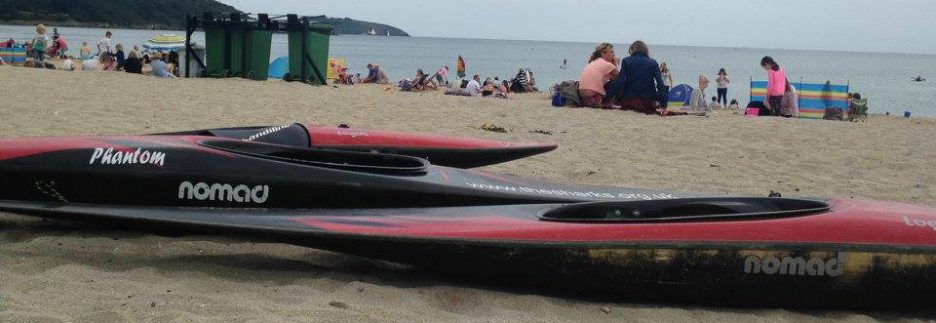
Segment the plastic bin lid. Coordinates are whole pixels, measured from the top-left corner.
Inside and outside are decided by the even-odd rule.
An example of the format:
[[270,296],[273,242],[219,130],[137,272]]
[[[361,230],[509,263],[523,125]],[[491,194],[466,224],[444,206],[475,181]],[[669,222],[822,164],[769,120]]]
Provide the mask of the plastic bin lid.
[[311,22],[309,26],[309,29],[317,32],[324,33],[331,33],[334,27],[332,25],[324,23]]

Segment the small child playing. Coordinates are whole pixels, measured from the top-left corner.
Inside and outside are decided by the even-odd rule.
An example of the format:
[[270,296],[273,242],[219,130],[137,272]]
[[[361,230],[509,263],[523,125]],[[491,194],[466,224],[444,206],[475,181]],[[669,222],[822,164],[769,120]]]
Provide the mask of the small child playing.
[[115,69],[115,60],[113,54],[112,54],[108,52],[102,52],[101,55],[102,70],[105,71],[111,71]]
[[122,43],[115,46],[116,50],[115,58],[116,60],[116,71],[122,71],[126,60],[126,58]]
[[76,71],[75,65],[74,58],[73,56],[67,56],[67,57],[62,63],[61,68],[66,71]]
[[732,99],[729,105],[729,108],[732,109],[740,109],[740,107],[738,102],[736,99]]

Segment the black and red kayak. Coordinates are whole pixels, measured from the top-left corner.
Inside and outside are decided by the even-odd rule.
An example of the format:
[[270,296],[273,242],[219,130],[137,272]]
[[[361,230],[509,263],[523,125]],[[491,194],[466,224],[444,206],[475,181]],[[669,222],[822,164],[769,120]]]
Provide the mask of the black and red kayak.
[[307,124],[294,123],[281,126],[260,126],[212,129],[168,133],[162,135],[190,135],[211,136],[280,144],[301,147],[396,154],[424,158],[437,165],[461,168],[470,168],[490,165],[514,160],[551,151],[558,147],[554,142],[512,142],[427,134],[352,128],[346,125],[340,125],[336,127],[318,126]]
[[912,205],[842,199],[806,199],[716,196],[621,188],[557,184],[433,165],[423,159],[398,155],[314,149],[210,136],[147,136],[0,139],[0,211],[71,220],[116,223],[143,230],[185,230],[295,244],[424,267],[462,276],[618,299],[838,307],[928,307],[936,297],[936,209]]

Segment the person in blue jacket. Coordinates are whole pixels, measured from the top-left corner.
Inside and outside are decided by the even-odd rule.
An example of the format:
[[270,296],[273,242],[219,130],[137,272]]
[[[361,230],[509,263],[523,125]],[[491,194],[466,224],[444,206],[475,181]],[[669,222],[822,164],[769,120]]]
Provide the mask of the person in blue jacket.
[[620,65],[620,72],[610,87],[610,91],[606,94],[607,98],[620,105],[622,109],[635,111],[648,114],[657,114],[662,116],[671,115],[685,115],[685,112],[667,111],[666,90],[657,61],[649,57],[649,49],[645,42],[639,40],[632,43],[629,48],[629,56],[623,59]]

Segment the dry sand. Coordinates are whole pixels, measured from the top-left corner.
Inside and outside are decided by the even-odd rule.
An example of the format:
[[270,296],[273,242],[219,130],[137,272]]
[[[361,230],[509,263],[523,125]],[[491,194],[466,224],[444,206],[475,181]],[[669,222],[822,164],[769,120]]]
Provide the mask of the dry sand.
[[[549,140],[559,142],[560,149],[547,154],[492,167],[485,170],[560,181],[675,190],[765,195],[772,189],[788,196],[828,196],[866,198],[936,205],[936,120],[874,116],[862,123],[759,118],[749,119],[722,110],[713,117],[659,117],[607,110],[551,108],[545,94],[518,95],[509,100],[444,96],[440,93],[385,92],[381,86],[317,87],[278,81],[257,82],[237,79],[163,79],[123,73],[83,72],[79,73],[0,66],[0,136],[135,134],[216,127],[281,124],[298,121],[445,134],[505,140]],[[205,237],[168,237],[134,233],[0,213],[0,321],[90,321],[283,321],[422,322],[455,321],[484,322],[622,321],[761,322],[916,320],[926,317],[901,313],[820,312],[785,309],[736,309],[667,304],[605,303],[466,282],[380,262],[306,248]],[[503,135],[478,129],[487,122],[513,130]],[[553,135],[537,134],[534,130],[549,130]]]

